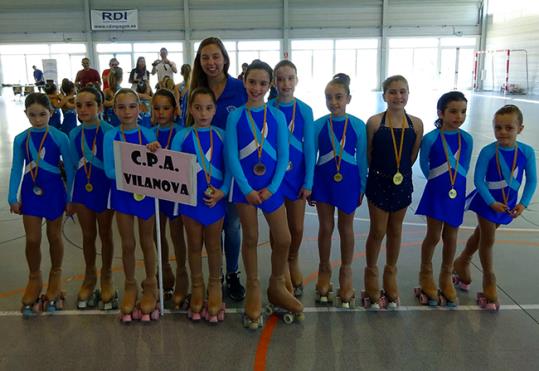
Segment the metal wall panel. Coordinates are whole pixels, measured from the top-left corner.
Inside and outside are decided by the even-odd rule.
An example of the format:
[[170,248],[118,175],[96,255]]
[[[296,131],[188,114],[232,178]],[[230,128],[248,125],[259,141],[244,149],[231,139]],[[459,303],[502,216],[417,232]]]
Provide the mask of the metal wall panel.
[[[528,54],[529,85],[530,93],[539,94],[539,43],[537,40],[539,33],[539,15],[514,19],[505,23],[494,23],[490,22],[487,28],[487,50],[504,49],[525,49]],[[524,53],[520,52],[512,52],[510,62],[510,73],[509,84],[514,83],[525,88],[526,80],[526,67],[524,59]],[[495,76],[503,76],[505,73],[505,58],[502,56],[496,58],[494,69]],[[497,90],[500,86],[492,86],[488,84],[483,88]],[[493,66],[488,65],[487,70]]]

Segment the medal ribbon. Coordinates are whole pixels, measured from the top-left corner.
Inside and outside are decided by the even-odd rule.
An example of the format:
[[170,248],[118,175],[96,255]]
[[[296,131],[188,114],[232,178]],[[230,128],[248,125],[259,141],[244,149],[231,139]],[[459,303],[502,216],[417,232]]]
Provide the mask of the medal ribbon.
[[[29,170],[31,175],[32,180],[34,185],[38,175],[40,157],[43,146],[48,135],[48,129],[49,131],[48,125],[43,136],[40,143],[37,153],[37,157],[35,160],[35,171],[34,173],[34,169],[31,165]],[[25,145],[27,157],[31,159],[30,153],[29,150],[29,144],[31,131],[30,128],[27,132],[27,136]]]
[[[506,189],[502,188],[501,187],[503,201],[505,206],[508,207],[509,194],[511,189],[510,185],[511,185],[513,177],[514,170],[516,169],[518,150],[518,144],[516,143],[515,145],[513,161],[510,174],[508,185],[508,190],[506,195],[505,190]],[[500,177],[500,178],[505,180],[505,177],[503,177],[500,164],[499,153],[499,146],[497,142],[496,147],[496,160],[497,170]]]
[[[165,147],[162,148],[164,149],[169,149],[169,146],[171,141],[173,130],[173,125],[171,125],[170,128],[169,135],[168,133],[167,143]],[[158,137],[159,129],[159,127],[157,127],[156,132],[156,137]]]
[[206,180],[208,187],[211,185],[212,167],[211,163],[213,156],[213,138],[211,126],[209,131],[210,137],[210,157],[208,165],[208,170],[206,167],[206,163],[205,152],[202,147],[199,136],[197,128],[195,126],[194,130],[196,139],[196,143],[200,153],[201,157],[201,161]]
[[393,125],[392,126],[390,115],[386,113],[386,115],[388,119],[389,125],[391,132],[393,145],[396,161],[397,168],[397,172],[401,171],[400,170],[400,164],[402,156],[403,145],[405,126],[406,121],[404,115],[402,120],[401,131],[400,144],[398,150],[397,147],[396,140],[394,132]]
[[[142,145],[142,136],[140,127],[137,124],[138,134],[139,144]],[[120,125],[120,129],[121,135],[123,139],[124,142],[128,142],[127,141],[123,128],[123,125]]]
[[449,158],[448,147],[443,130],[440,131],[441,134],[443,147],[445,155],[447,161],[448,171],[450,178],[451,188],[454,189],[454,185],[456,181],[456,176],[457,178],[459,164],[460,160],[462,143],[461,142],[461,136],[460,129],[457,134],[458,136],[458,151],[457,149],[458,155],[456,161],[455,171],[453,172],[452,172]]
[[261,135],[261,141],[259,144],[256,134],[256,125],[252,115],[249,109],[247,109],[248,119],[255,143],[257,145],[258,161],[260,162],[261,157],[262,155],[263,145],[265,141],[265,136],[267,129],[267,124],[266,120],[267,116],[267,105],[264,105],[263,128],[262,126]]
[[347,114],[346,119],[344,125],[343,134],[340,143],[340,152],[337,156],[337,152],[335,143],[336,137],[335,133],[333,129],[332,115],[330,115],[329,124],[330,124],[332,145],[337,172],[338,173],[340,173],[340,169],[343,155],[344,147],[344,142],[346,137],[346,133],[349,119]]
[[[90,180],[92,171],[92,163],[90,160],[87,168],[87,162],[84,149],[85,137],[85,130],[83,127],[81,130],[81,150],[83,162],[83,166],[84,170],[87,180],[87,184],[90,184]],[[100,124],[98,123],[96,127],[95,134],[94,138],[93,138],[91,150],[92,156],[92,161],[94,157],[95,156],[94,152],[96,149],[96,140],[98,135],[99,127],[100,129]]]

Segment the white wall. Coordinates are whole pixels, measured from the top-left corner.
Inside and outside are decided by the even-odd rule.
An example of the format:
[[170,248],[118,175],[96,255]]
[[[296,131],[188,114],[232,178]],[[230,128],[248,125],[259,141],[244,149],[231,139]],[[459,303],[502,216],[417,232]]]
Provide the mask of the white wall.
[[[514,0],[511,7],[507,9],[505,1],[491,1],[489,19],[487,29],[487,50],[506,49],[526,49],[528,56],[529,75],[528,80],[530,93],[539,95],[539,43],[536,38],[539,33],[539,6],[536,0],[525,1],[521,0]],[[526,88],[526,67],[524,57],[524,52],[511,52],[509,76],[509,84],[516,84],[522,88]],[[494,70],[489,62],[485,67],[486,77],[484,88],[488,90],[498,90],[500,81],[505,75],[505,57],[497,55],[494,62]],[[495,82],[492,81],[492,71],[495,76]]]

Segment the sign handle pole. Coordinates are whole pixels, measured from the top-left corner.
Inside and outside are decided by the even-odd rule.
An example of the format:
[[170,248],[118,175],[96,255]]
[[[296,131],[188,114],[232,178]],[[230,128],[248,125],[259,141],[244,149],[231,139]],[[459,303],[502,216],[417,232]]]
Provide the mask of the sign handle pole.
[[155,212],[156,210],[155,219],[156,229],[157,251],[158,266],[159,286],[159,291],[160,313],[162,317],[164,314],[164,299],[163,282],[163,278],[162,253],[161,239],[160,224],[160,216],[159,203],[159,199],[154,198],[155,204]]

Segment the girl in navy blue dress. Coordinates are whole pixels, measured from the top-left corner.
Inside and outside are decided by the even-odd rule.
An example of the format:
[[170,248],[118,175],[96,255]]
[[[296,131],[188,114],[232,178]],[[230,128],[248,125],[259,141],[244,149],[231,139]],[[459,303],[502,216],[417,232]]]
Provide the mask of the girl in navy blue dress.
[[[22,299],[23,315],[31,315],[41,309],[41,304],[45,305],[45,309],[50,312],[63,309],[63,300],[61,272],[64,248],[61,235],[62,219],[65,210],[69,216],[72,212],[70,190],[73,180],[73,168],[69,151],[69,139],[65,134],[48,124],[53,109],[47,96],[41,93],[30,93],[25,100],[25,113],[32,127],[15,136],[13,147],[13,157],[10,178],[8,200],[11,212],[22,215],[26,238],[26,257],[30,272],[29,280]],[[41,302],[42,281],[40,268],[41,262],[41,242],[43,217],[46,219],[47,236],[50,247],[51,269],[46,293]],[[67,177],[67,191],[59,170],[60,156],[63,160]]]
[[[165,200],[159,200],[160,214],[160,229],[161,237],[163,276],[163,288],[166,293],[171,294],[175,286],[174,294],[172,296],[174,308],[179,309],[182,305],[186,298],[189,284],[186,269],[186,249],[183,224],[174,202]],[[152,121],[157,125],[155,129],[157,139],[160,143],[160,147],[166,149],[172,149],[171,144],[173,139],[180,129],[174,122],[179,113],[177,102],[174,95],[170,90],[164,89],[159,89],[152,98]],[[169,248],[166,236],[166,230],[167,220],[169,225],[170,235],[174,249],[176,258],[176,281],[169,260]]]
[[[467,101],[464,95],[456,90],[443,94],[439,99],[437,105],[437,113],[439,118],[435,121],[436,128],[423,137],[421,146],[420,159],[421,170],[428,181],[416,213],[427,217],[427,233],[422,245],[421,262],[419,277],[420,288],[414,291],[422,304],[433,306],[445,304],[450,307],[455,307],[457,303],[457,296],[451,277],[458,236],[458,228],[462,224],[466,194],[466,176],[470,165],[473,143],[472,136],[460,128],[466,119]],[[439,278],[440,293],[438,291],[433,277],[432,260],[434,250],[441,238],[443,242],[442,261]]]
[[[226,204],[224,197],[228,192],[230,185],[230,173],[226,171],[224,159],[224,131],[211,125],[216,108],[215,96],[211,90],[202,86],[191,91],[189,102],[189,120],[193,125],[183,129],[174,138],[172,149],[196,155],[197,161],[197,206],[183,205],[179,206],[186,229],[188,241],[189,261],[192,284],[191,288],[192,292],[188,317],[197,322],[203,316],[212,324],[224,319],[224,308],[220,278],[220,273],[222,256],[220,238],[222,230]],[[206,308],[204,308],[205,285],[203,276],[201,252],[204,245],[208,256],[208,268],[209,274],[207,290],[208,295]]]
[[[99,114],[103,109],[101,93],[92,87],[81,88],[77,95],[75,104],[78,116],[82,124],[70,132],[70,138],[72,161],[75,167],[75,177],[73,189],[73,202],[83,236],[83,251],[86,269],[83,282],[79,291],[77,307],[83,309],[96,306],[99,296],[103,304],[103,309],[117,309],[117,296],[113,287],[111,270],[113,255],[112,221],[114,212],[107,207],[108,196],[110,192],[110,179],[106,176],[104,168],[103,145],[105,133],[112,129],[111,125],[99,119]],[[101,290],[99,295],[94,289],[97,281],[96,260],[96,238],[99,230],[101,245],[102,264],[100,278]]]
[[269,89],[272,78],[272,69],[264,62],[256,60],[247,69],[244,82],[248,97],[247,104],[230,113],[227,120],[226,136],[226,159],[234,180],[230,194],[230,198],[236,205],[243,231],[242,254],[247,276],[247,285],[245,305],[244,326],[255,330],[261,325],[261,298],[257,264],[258,226],[257,211],[261,209],[269,225],[270,233],[273,237],[272,250],[272,272],[267,294],[270,303],[295,314],[301,320],[303,306],[286,288],[287,257],[291,239],[287,223],[283,197],[279,190],[288,165],[289,157],[288,139],[289,133],[284,115],[275,107],[265,104],[264,98]]
[[[113,101],[114,110],[120,121],[120,125],[107,132],[104,139],[104,159],[106,175],[112,180],[109,202],[109,207],[116,211],[116,217],[122,245],[122,258],[125,277],[125,285],[124,294],[120,308],[123,322],[129,322],[140,317],[144,322],[159,318],[156,306],[158,295],[156,273],[156,251],[153,240],[155,219],[155,207],[153,198],[120,190],[116,186],[115,162],[113,148],[114,141],[122,141],[142,145],[146,145],[156,142],[155,131],[138,125],[137,120],[140,102],[137,93],[130,89],[120,89],[115,95]],[[139,305],[141,313],[135,309],[138,291],[135,275],[135,255],[136,241],[134,233],[135,217],[138,222],[139,241],[143,252],[146,277],[142,283],[143,295]]]
[[341,244],[341,264],[339,276],[338,304],[344,308],[351,308],[355,306],[355,296],[352,280],[352,263],[354,247],[353,219],[356,208],[361,205],[366,185],[367,162],[366,149],[366,131],[364,121],[346,113],[346,108],[351,99],[349,86],[350,78],[345,74],[336,74],[327,85],[325,91],[326,105],[330,113],[315,121],[315,153],[318,153],[318,160],[314,174],[313,190],[311,198],[316,204],[319,222],[318,244],[320,260],[317,285],[316,284],[317,301],[321,303],[331,302],[331,267],[330,263],[331,237],[333,232],[335,208],[338,208],[338,227]]
[[[508,225],[516,218],[529,206],[537,185],[535,150],[527,144],[517,141],[517,135],[521,133],[524,127],[522,113],[516,105],[506,105],[498,110],[495,114],[493,122],[494,133],[496,141],[484,147],[480,152],[474,174],[474,182],[476,189],[466,198],[466,208],[477,213],[478,225],[468,240],[465,248],[459,257],[454,261],[455,280],[458,286],[467,291],[471,282],[470,269],[470,263],[474,253],[478,250],[483,273],[483,292],[478,293],[478,305],[489,310],[498,310],[499,306],[496,286],[496,278],[494,273],[492,252],[495,239],[496,229],[501,225]],[[525,175],[526,179],[523,192],[519,200],[519,191]]]
[[[413,191],[412,176],[412,166],[417,158],[423,133],[423,123],[419,118],[406,114],[405,107],[408,101],[409,87],[404,76],[396,75],[386,79],[383,84],[383,98],[387,105],[387,110],[371,117],[367,122],[369,170],[366,193],[368,201],[370,220],[370,228],[366,244],[366,266],[364,275],[365,289],[363,304],[374,309],[381,307],[395,308],[400,304],[397,285],[397,262],[400,250],[403,221],[407,208],[411,203],[411,195]],[[386,262],[383,278],[384,296],[380,295],[377,264],[382,242],[386,236]]]
[[291,242],[288,259],[290,279],[293,287],[295,296],[300,297],[303,292],[303,277],[299,265],[299,250],[303,236],[305,206],[307,198],[311,195],[315,160],[313,115],[312,110],[309,106],[294,96],[294,92],[298,81],[296,67],[290,60],[283,60],[275,66],[275,83],[278,93],[277,97],[267,103],[280,109],[285,115],[288,125],[289,133],[289,163],[280,190],[285,198],[285,204],[289,229],[291,234]]
[[62,93],[61,105],[62,105],[63,120],[62,122],[61,129],[65,134],[69,136],[71,130],[77,126],[77,115],[75,109],[75,96],[76,92],[74,83],[67,79],[63,79],[61,87]]

